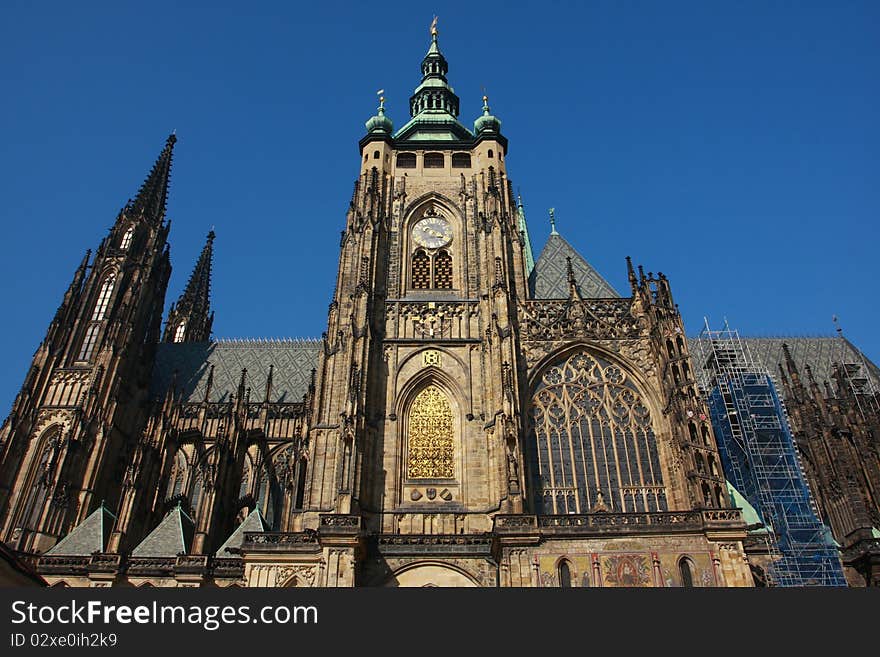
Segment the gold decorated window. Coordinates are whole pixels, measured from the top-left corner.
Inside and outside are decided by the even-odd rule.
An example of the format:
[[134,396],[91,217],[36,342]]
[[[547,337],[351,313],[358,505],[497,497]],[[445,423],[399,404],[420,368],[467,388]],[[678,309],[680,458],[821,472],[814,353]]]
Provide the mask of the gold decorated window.
[[410,479],[446,479],[454,477],[454,450],[453,413],[448,399],[441,389],[434,385],[429,385],[416,396],[412,403],[409,414],[408,433],[408,455],[406,476]]

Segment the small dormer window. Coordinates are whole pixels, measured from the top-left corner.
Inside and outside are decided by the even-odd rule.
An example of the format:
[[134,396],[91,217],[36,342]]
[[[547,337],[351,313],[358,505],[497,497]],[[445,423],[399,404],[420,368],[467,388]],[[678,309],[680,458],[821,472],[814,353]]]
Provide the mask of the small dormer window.
[[124,234],[122,239],[120,245],[121,250],[126,250],[130,247],[133,237],[134,228],[130,226]]

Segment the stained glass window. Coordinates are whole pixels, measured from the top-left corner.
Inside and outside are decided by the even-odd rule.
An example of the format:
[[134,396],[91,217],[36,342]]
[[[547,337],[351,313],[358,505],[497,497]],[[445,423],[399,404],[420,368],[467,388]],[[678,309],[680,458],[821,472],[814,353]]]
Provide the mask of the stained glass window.
[[642,397],[626,372],[615,364],[585,352],[577,352],[560,359],[546,368],[532,396],[531,402],[532,436],[528,446],[536,512],[548,514],[585,513],[600,509],[617,512],[637,512],[666,510],[666,498],[650,412]]

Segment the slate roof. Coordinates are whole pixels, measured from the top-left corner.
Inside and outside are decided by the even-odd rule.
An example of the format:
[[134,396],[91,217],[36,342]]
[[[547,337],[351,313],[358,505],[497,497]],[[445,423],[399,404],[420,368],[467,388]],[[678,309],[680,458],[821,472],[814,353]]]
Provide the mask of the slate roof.
[[188,553],[194,533],[194,524],[193,519],[178,506],[171,510],[153,531],[145,537],[143,541],[132,551],[132,557],[175,557],[180,553]]
[[107,542],[117,517],[102,504],[79,524],[75,527],[60,541],[45,553],[47,554],[69,556],[89,556],[95,552],[106,552]]
[[218,549],[216,553],[218,557],[225,557],[230,555],[226,548],[240,548],[243,542],[245,532],[264,532],[271,529],[264,520],[258,506],[251,511],[241,524],[237,527],[223,545]]
[[529,277],[529,285],[532,299],[563,299],[569,297],[569,288],[566,257],[570,257],[573,271],[580,295],[584,298],[620,298],[615,289],[560,235],[554,231],[549,237]]
[[[826,380],[833,384],[832,369],[832,362],[861,363],[862,357],[854,345],[844,338],[828,336],[822,337],[781,336],[777,337],[745,337],[741,338],[756,364],[766,369],[778,382],[780,363],[784,363],[782,344],[786,343],[802,377],[806,383],[806,365],[810,365],[815,379],[821,385]],[[866,357],[864,357],[868,377],[872,379],[875,387],[880,390],[880,368]],[[689,338],[691,355],[696,359],[700,353],[695,346],[696,338]],[[784,389],[779,385],[779,393],[784,396]],[[705,363],[695,363],[695,367],[703,367]]]
[[316,368],[321,344],[321,340],[302,339],[298,340],[227,340],[197,343],[160,343],[158,347],[151,389],[154,398],[161,398],[166,392],[177,370],[176,388],[182,391],[184,401],[203,402],[211,365],[215,367],[209,402],[227,401],[238,389],[242,369],[247,369],[246,387],[251,387],[251,401],[262,401],[270,366],[273,365],[273,383],[270,402],[301,402],[311,380],[311,369]]

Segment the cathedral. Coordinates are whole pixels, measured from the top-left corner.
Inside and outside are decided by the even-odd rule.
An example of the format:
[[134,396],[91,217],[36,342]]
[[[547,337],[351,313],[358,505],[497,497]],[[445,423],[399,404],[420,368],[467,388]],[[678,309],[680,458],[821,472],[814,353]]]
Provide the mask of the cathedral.
[[[359,172],[342,227],[337,279],[322,337],[314,340],[225,341],[212,339],[211,272],[215,235],[211,231],[182,296],[164,313],[170,266],[166,204],[175,138],[172,134],[135,198],[120,211],[108,235],[77,267],[0,432],[0,540],[54,586],[360,587],[364,586],[549,587],[748,587],[762,584],[754,564],[763,557],[749,510],[728,484],[699,372],[668,278],[625,260],[630,289],[616,291],[554,228],[535,261],[524,211],[506,167],[508,142],[486,99],[472,128],[459,120],[459,100],[448,81],[448,65],[434,27],[406,124],[395,130],[381,100],[360,141]],[[876,585],[880,579],[880,476],[877,368],[842,338],[755,342],[756,354],[774,371],[785,361],[786,396],[821,519],[833,529],[851,585]],[[831,351],[841,347],[840,363],[865,385],[823,390],[804,368],[831,379]]]

